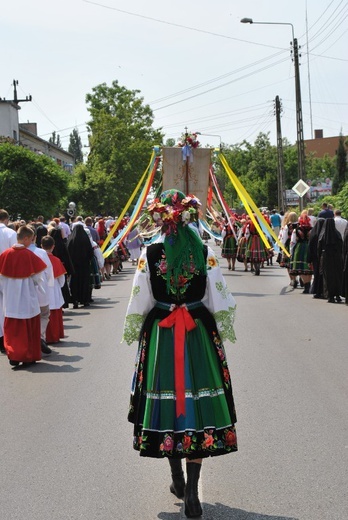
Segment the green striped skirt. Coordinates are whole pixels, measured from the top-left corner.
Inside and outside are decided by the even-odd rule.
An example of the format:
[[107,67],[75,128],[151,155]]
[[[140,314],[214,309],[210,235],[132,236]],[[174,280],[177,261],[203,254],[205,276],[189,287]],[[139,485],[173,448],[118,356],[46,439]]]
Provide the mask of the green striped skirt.
[[133,447],[143,456],[162,458],[197,458],[220,455],[237,451],[237,443],[235,427],[236,418],[231,381],[224,348],[217,331],[214,318],[201,303],[187,306],[196,324],[196,328],[186,333],[184,351],[185,413],[177,417],[176,409],[174,329],[158,327],[159,322],[169,315],[169,304],[159,304],[151,311],[145,322],[141,335],[134,374],[128,420],[134,424],[134,434]]

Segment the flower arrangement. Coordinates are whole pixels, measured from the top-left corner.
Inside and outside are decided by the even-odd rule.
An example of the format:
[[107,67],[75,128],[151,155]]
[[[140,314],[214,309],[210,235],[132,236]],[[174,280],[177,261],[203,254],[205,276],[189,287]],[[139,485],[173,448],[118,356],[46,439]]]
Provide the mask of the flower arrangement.
[[188,146],[191,148],[196,148],[200,146],[200,143],[197,138],[198,133],[184,133],[179,140],[178,145],[179,147],[183,147]]
[[195,220],[197,218],[198,210],[201,204],[198,198],[193,195],[188,195],[181,200],[177,192],[170,195],[170,199],[162,202],[158,197],[148,206],[147,211],[146,211],[154,223],[158,226],[164,226],[164,230],[167,235],[177,234],[177,226],[180,222],[184,226]]

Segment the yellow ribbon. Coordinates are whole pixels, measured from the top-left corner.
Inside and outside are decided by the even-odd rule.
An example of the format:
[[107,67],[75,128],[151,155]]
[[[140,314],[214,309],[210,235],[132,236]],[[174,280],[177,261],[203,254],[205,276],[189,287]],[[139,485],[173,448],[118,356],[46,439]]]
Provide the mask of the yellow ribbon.
[[272,229],[267,222],[250,196],[247,191],[244,187],[228,164],[226,159],[222,153],[219,153],[218,156],[230,180],[237,192],[246,210],[257,230],[267,249],[270,249],[271,247],[266,237],[260,227],[258,222],[255,218],[254,213],[259,219],[263,220],[265,226],[268,231],[277,244],[288,257],[290,257],[289,253],[284,246],[279,240]]
[[[145,178],[151,165],[155,155],[155,150],[153,150],[150,161],[144,173],[138,183],[132,194],[117,220],[114,224],[101,247],[101,251],[104,252],[113,235],[133,201],[134,198]],[[108,255],[111,254],[112,250],[111,250]]]

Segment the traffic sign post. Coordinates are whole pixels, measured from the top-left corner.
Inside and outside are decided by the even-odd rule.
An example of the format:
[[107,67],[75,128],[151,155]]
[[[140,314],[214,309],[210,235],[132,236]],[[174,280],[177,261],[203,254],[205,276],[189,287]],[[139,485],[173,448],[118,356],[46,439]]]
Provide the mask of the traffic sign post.
[[300,198],[300,209],[302,212],[303,206],[302,197],[310,190],[310,186],[301,179],[292,187],[292,189]]

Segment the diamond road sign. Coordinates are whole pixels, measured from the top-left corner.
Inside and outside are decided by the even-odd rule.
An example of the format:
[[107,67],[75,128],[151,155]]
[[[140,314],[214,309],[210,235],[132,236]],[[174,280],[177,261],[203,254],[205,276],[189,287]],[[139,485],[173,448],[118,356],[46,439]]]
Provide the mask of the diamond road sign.
[[310,189],[310,186],[307,184],[301,179],[292,187],[292,189],[299,197],[303,197]]

